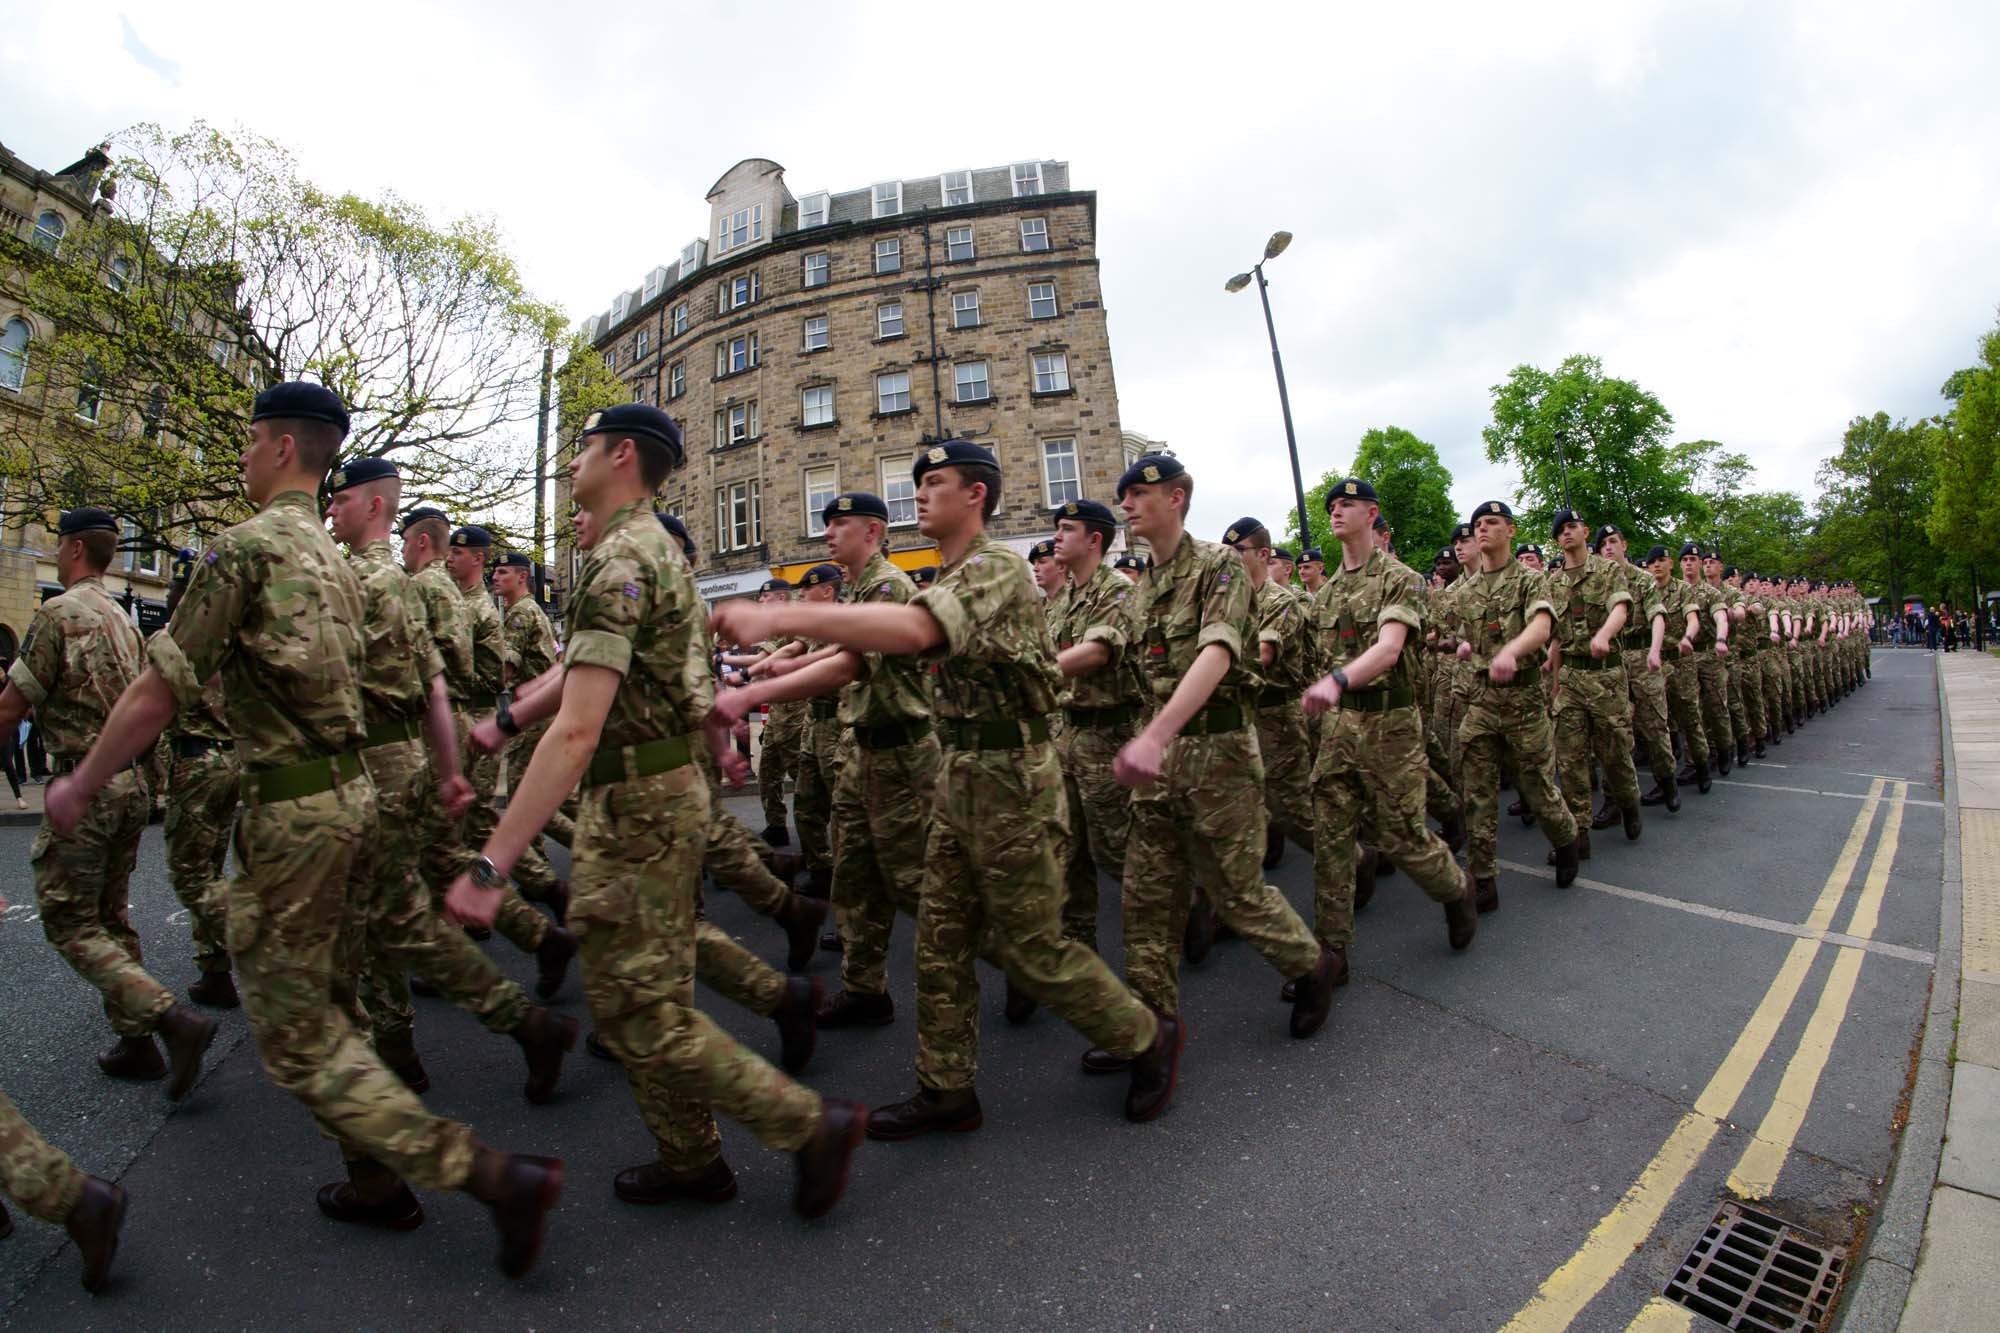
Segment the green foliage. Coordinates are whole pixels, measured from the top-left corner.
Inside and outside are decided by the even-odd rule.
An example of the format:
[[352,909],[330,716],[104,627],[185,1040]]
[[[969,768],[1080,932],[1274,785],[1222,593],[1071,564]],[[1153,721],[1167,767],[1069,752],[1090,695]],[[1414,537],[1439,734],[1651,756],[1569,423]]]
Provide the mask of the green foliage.
[[1932,542],[1926,526],[1938,485],[1929,425],[1892,421],[1884,412],[1851,420],[1839,451],[1821,465],[1817,476],[1823,492],[1818,527],[1807,549],[1804,572],[1823,577],[1839,576],[1863,581],[1887,594],[1895,605],[1911,591],[1929,593],[1942,588],[1951,571]]
[[1718,546],[1727,562],[1749,570],[1777,573],[1797,572],[1813,525],[1803,499],[1794,492],[1759,492],[1748,489],[1754,469],[1746,455],[1729,451],[1717,441],[1702,440],[1677,443],[1673,450],[1692,473],[1695,491],[1710,516],[1701,530],[1677,534],[1683,539],[1698,539]]
[[[1697,463],[1667,443],[1674,419],[1658,398],[1631,381],[1604,376],[1598,357],[1569,356],[1553,373],[1523,364],[1493,389],[1493,422],[1483,432],[1489,461],[1513,463],[1523,474],[1516,509],[1522,531],[1545,536],[1555,511],[1570,506],[1592,524],[1618,523],[1638,538],[1699,529],[1709,518],[1707,506],[1695,490]],[[1564,464],[1566,460],[1568,502],[1565,506]]]
[[1936,478],[1936,491],[1925,529],[1936,546],[1992,578],[2000,578],[2000,525],[1995,522],[2000,494],[2000,325],[1981,339],[1979,365],[1953,373],[1940,392],[1953,403],[1948,414],[1932,423],[1925,436]]
[[[1329,549],[1335,544],[1326,510],[1327,493],[1334,483],[1350,476],[1368,480],[1377,491],[1382,513],[1392,525],[1396,549],[1408,559],[1411,552],[1422,554],[1427,568],[1429,554],[1448,541],[1451,529],[1458,521],[1450,495],[1452,475],[1442,462],[1435,447],[1402,427],[1370,428],[1361,439],[1353,466],[1344,472],[1327,472],[1306,494],[1308,514],[1312,527],[1311,540],[1301,544]],[[1298,541],[1296,515],[1287,519],[1287,540]]]
[[1345,473],[1329,471],[1306,491],[1307,516],[1312,530],[1303,540],[1299,532],[1297,516],[1288,506],[1284,540],[1296,553],[1303,548],[1316,546],[1324,551],[1337,544],[1332,536],[1326,504],[1328,492],[1335,482],[1344,479]]

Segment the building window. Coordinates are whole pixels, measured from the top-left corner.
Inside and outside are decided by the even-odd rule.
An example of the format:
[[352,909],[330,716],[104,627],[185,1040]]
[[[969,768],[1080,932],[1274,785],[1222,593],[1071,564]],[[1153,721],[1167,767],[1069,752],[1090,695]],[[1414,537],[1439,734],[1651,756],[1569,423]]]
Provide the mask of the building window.
[[643,381],[634,380],[632,384],[632,401],[639,403],[646,402],[647,391]]
[[899,301],[878,305],[878,340],[903,336],[905,332],[903,304]]
[[763,239],[763,206],[759,204],[721,217],[718,224],[717,247],[718,256],[740,247]]
[[90,422],[98,421],[101,409],[101,370],[94,361],[86,365],[83,376],[78,386],[76,401],[76,412],[79,417]]
[[650,337],[650,330],[642,329],[635,334],[633,349],[633,358],[635,362],[644,359],[648,352]]
[[761,297],[761,287],[759,275],[754,272],[733,278],[718,286],[718,314],[723,314],[746,306]]
[[975,258],[973,229],[970,225],[949,228],[947,232],[947,261],[968,261]]
[[829,347],[829,319],[825,316],[806,317],[803,323],[803,350],[808,353],[825,350]]
[[909,410],[912,406],[910,387],[911,378],[909,372],[895,372],[877,375],[878,399],[878,413],[887,414]]
[[744,372],[758,365],[758,335],[754,332],[723,341],[717,345],[717,377]]
[[604,347],[602,354],[607,369],[615,369],[617,361],[617,352],[616,345]]
[[1071,388],[1068,369],[1066,352],[1032,353],[1034,393],[1045,394],[1066,392]]
[[874,186],[872,192],[872,217],[880,218],[897,214],[902,211],[902,186],[900,181],[879,183]]
[[828,284],[830,275],[829,255],[825,251],[805,255],[803,262],[803,287],[812,288]]
[[1128,470],[1135,465],[1140,457],[1144,456],[1145,452],[1137,442],[1127,438],[1123,443],[1124,470]]
[[8,320],[0,331],[0,387],[18,393],[24,385],[28,350],[32,335],[31,327],[24,319],[17,317]]
[[669,401],[680,398],[686,391],[686,374],[684,361],[676,361],[670,366],[668,374],[668,397]]
[[689,326],[689,306],[687,302],[683,301],[672,308],[670,319],[671,336],[676,337],[686,333]]
[[31,240],[32,245],[50,255],[55,255],[66,232],[66,220],[58,213],[52,210],[43,210],[36,218]]
[[954,364],[953,368],[954,388],[954,401],[960,403],[982,402],[991,396],[987,361],[981,360]]
[[896,273],[901,270],[900,238],[888,238],[874,242],[874,271],[878,274]]
[[1039,195],[1043,193],[1043,184],[1041,166],[1038,162],[1016,163],[1012,168],[1012,190],[1015,197]]
[[826,530],[823,515],[825,509],[838,493],[837,467],[828,466],[807,469],[805,473],[804,502],[808,536],[823,536]]
[[108,269],[106,282],[113,292],[123,293],[129,285],[131,269],[130,261],[120,255],[111,259]]
[[974,195],[971,171],[946,172],[940,176],[940,189],[944,208],[974,203]]
[[717,487],[717,545],[719,550],[728,551],[749,549],[761,543],[761,505],[759,481],[751,480]]
[[980,322],[979,296],[977,290],[952,293],[952,328],[968,328],[977,326]]
[[912,475],[913,455],[904,454],[884,457],[879,460],[880,492],[888,510],[890,526],[907,526],[916,523],[916,485]]
[[1023,252],[1044,252],[1050,249],[1046,218],[1026,218],[1020,222],[1021,248]]
[[[157,576],[161,571],[161,553],[159,540],[150,536],[136,521],[129,518],[122,521],[120,545],[123,549],[122,566],[125,572]],[[148,515],[150,531],[157,532],[160,525],[160,515],[156,512]]]
[[1071,438],[1043,441],[1043,470],[1047,507],[1052,508],[1083,498],[1075,440]]
[[164,444],[167,439],[168,394],[163,387],[156,386],[149,396],[147,406],[143,414],[144,432],[157,443]]
[[1031,319],[1046,319],[1055,318],[1059,313],[1056,299],[1055,286],[1053,282],[1030,283],[1028,290],[1029,315]]
[[802,392],[802,412],[801,423],[805,426],[821,426],[835,424],[834,390],[831,384],[805,387]]
[[715,413],[715,449],[720,450],[748,442],[759,435],[759,414],[757,401],[753,399],[723,408]]
[[799,227],[803,229],[821,226],[827,222],[829,214],[829,192],[822,191],[802,197],[799,202]]
[[700,265],[702,258],[701,248],[703,243],[698,240],[687,245],[681,253],[679,264],[678,277],[684,279],[693,273]]

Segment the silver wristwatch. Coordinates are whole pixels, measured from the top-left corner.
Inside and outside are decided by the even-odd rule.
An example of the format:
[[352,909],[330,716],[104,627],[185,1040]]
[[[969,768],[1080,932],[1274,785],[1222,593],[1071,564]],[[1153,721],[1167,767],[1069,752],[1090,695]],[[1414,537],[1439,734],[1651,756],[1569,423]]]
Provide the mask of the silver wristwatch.
[[508,882],[507,876],[500,872],[490,859],[483,855],[475,858],[469,871],[470,879],[475,886],[482,889],[497,889],[502,887]]

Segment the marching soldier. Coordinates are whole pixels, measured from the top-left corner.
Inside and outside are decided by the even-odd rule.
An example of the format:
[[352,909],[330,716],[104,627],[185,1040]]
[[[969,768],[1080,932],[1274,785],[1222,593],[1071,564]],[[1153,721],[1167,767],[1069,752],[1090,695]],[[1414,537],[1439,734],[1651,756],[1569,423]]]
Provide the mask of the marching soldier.
[[[0,1092],[0,1192],[11,1198],[33,1217],[63,1228],[76,1244],[83,1262],[82,1285],[94,1294],[106,1288],[128,1199],[120,1186],[77,1170],[68,1156],[48,1143],[20,1113],[4,1092]],[[12,1234],[13,1223],[4,1206],[0,1206],[0,1240]],[[6,908],[6,900],[0,897],[0,911]]]
[[[540,676],[553,666],[558,652],[550,620],[533,595],[534,561],[523,552],[511,552],[502,557],[492,570],[492,589],[503,605],[502,624],[505,647],[503,686],[510,689]],[[513,875],[525,898],[548,905],[558,925],[567,919],[568,884],[556,876],[541,849],[539,837],[529,845]],[[510,785],[524,772],[543,730],[530,728],[510,740],[504,752]]]
[[1563,563],[1548,577],[1552,597],[1562,598],[1557,614],[1566,627],[1555,728],[1562,791],[1579,829],[1578,860],[1590,857],[1592,759],[1602,768],[1606,797],[1619,808],[1627,840],[1637,840],[1641,831],[1640,795],[1634,770],[1631,706],[1619,640],[1634,612],[1634,598],[1619,566],[1588,549],[1591,528],[1574,511],[1565,509],[1554,515],[1551,533],[1563,552]]
[[[148,644],[149,665],[115,705],[88,757],[48,792],[49,823],[63,833],[75,828],[108,782],[151,744],[179,708],[195,706],[205,683],[221,671],[243,777],[244,804],[235,839],[237,874],[229,889],[229,935],[250,1027],[267,1070],[342,1146],[351,1180],[320,1190],[321,1209],[336,1218],[409,1228],[422,1220],[407,1184],[464,1190],[490,1207],[500,1234],[500,1269],[515,1278],[532,1269],[564,1176],[559,1159],[501,1154],[476,1142],[469,1127],[431,1114],[378,1057],[334,1001],[338,933],[354,859],[376,818],[376,796],[357,752],[366,738],[360,690],[363,598],[359,583],[323,529],[314,497],[348,428],[345,408],[330,390],[295,381],[259,393],[241,465],[254,516],[223,533],[200,560],[168,630]],[[368,1210],[367,1217],[336,1205],[343,1197]]]
[[[761,734],[758,781],[766,825],[761,835],[772,847],[789,847],[788,811],[785,800],[785,782],[796,771],[807,711],[802,701],[787,701],[769,706]],[[773,577],[761,586],[757,599],[763,603],[790,601],[793,587],[783,579]],[[779,645],[768,642],[760,647],[767,654]]]
[[1114,572],[1131,582],[1136,583],[1148,568],[1149,563],[1147,558],[1128,552],[1117,557],[1113,563]]
[[[1702,609],[1685,580],[1673,574],[1674,560],[1664,545],[1656,545],[1647,552],[1646,567],[1661,595],[1670,646],[1665,657],[1668,701],[1673,727],[1683,738],[1686,762],[1676,775],[1677,783],[1696,783],[1701,794],[1708,794],[1712,785],[1709,748],[1701,716],[1699,672],[1693,644],[1700,631]],[[1663,802],[1665,787],[1658,785],[1642,797],[1642,804]]]
[[1282,547],[1273,547],[1268,565],[1269,578],[1281,589],[1290,592],[1294,591],[1291,580],[1295,565],[1294,556],[1289,549]]
[[1262,867],[1271,869],[1281,860],[1286,837],[1310,854],[1314,846],[1311,782],[1312,757],[1300,699],[1313,677],[1312,647],[1304,601],[1272,576],[1270,533],[1259,520],[1247,516],[1228,526],[1222,543],[1237,552],[1250,583],[1255,641],[1255,723],[1264,774],[1263,795],[1267,821]]
[[1730,628],[1728,609],[1715,589],[1706,583],[1702,572],[1704,552],[1697,544],[1690,542],[1682,546],[1680,560],[1682,576],[1688,587],[1688,601],[1699,613],[1692,644],[1703,726],[1716,771],[1725,777],[1731,770],[1734,735],[1728,705],[1725,662],[1727,657]]
[[1319,547],[1307,547],[1301,553],[1297,571],[1308,602],[1327,581],[1323,553]]
[[[68,965],[100,992],[117,1044],[96,1058],[100,1069],[110,1077],[144,1081],[168,1078],[168,1099],[179,1102],[194,1088],[203,1055],[217,1034],[217,1023],[179,1001],[144,969],[139,939],[128,919],[128,886],[152,801],[131,759],[149,754],[157,729],[96,781],[106,795],[78,819],[66,823],[46,814],[29,856],[44,936]],[[104,733],[120,693],[140,674],[144,650],[136,628],[103,587],[102,576],[117,549],[119,524],[103,509],[84,507],[63,512],[59,521],[56,566],[65,591],[39,607],[0,692],[0,728],[15,728],[31,707],[46,741],[53,777],[70,773]],[[155,1033],[167,1046],[163,1059]]]
[[[1629,561],[1626,537],[1615,525],[1602,525],[1593,536],[1596,553],[1613,562],[1625,575],[1635,612],[1623,635],[1623,658],[1633,717],[1633,730],[1646,754],[1654,785],[1641,799],[1641,805],[1664,804],[1671,813],[1679,810],[1678,784],[1667,695],[1666,654],[1668,615],[1662,591],[1649,571]],[[1622,813],[1607,792],[1604,804],[1590,822],[1593,829],[1604,829],[1621,822]]]
[[[830,897],[834,857],[831,826],[833,793],[838,781],[842,736],[836,696],[806,699],[807,717],[801,743],[793,805],[809,886],[802,891],[821,899]],[[803,602],[825,604],[838,600],[845,574],[840,565],[828,561],[809,568],[799,581]],[[800,640],[787,646],[804,663],[825,651],[822,645]]]
[[1028,558],[1034,580],[1044,599],[1045,609],[1052,609],[1065,584],[1066,573],[1062,565],[1056,561],[1053,539],[1044,539],[1034,543],[1029,549]]
[[[188,912],[200,979],[188,989],[188,999],[212,1008],[235,1008],[241,1003],[232,978],[226,939],[226,856],[237,809],[240,772],[222,713],[223,701],[219,684],[210,681],[198,706],[179,716],[170,732],[170,756],[164,836],[170,884],[177,899]],[[187,585],[184,576],[173,583],[167,602],[170,617]]]

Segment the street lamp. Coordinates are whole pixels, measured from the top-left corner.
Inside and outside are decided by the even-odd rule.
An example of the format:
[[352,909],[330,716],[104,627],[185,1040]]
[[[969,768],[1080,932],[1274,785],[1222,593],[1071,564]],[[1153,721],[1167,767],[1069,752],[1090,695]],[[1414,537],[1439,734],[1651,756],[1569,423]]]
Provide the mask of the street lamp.
[[1232,276],[1225,284],[1226,292],[1236,293],[1249,286],[1253,278],[1257,282],[1271,347],[1287,441],[1294,487],[1301,544],[1311,543],[1311,531],[1304,494],[1295,433],[1289,406],[1289,398],[1268,295],[1268,283],[1263,274],[1263,265],[1283,253],[1292,241],[1292,233],[1281,230],[1272,234],[1265,247],[1263,259],[1249,271]]

